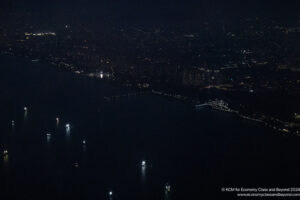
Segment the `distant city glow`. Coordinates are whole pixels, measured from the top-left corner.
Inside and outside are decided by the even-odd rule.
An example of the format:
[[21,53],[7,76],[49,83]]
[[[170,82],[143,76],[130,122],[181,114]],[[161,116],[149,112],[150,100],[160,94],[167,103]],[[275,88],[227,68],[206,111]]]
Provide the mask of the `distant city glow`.
[[54,32],[45,32],[31,33],[25,32],[25,34],[23,35],[28,36],[56,36],[56,33]]

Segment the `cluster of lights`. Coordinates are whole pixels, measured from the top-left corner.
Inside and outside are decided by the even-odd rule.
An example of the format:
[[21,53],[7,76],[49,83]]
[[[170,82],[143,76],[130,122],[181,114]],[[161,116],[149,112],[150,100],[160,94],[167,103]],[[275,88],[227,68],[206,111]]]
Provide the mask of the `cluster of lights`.
[[[165,191],[168,192],[172,191],[171,190],[171,187],[168,183],[165,187]],[[142,168],[146,168],[146,166],[147,164],[145,160],[142,160],[141,164]],[[47,136],[47,140],[49,141],[51,137],[51,133],[47,133],[46,136]],[[68,122],[65,126],[68,131],[70,129],[70,125]],[[75,168],[79,168],[79,163],[77,162],[74,163]],[[111,198],[113,195],[113,191],[111,190],[110,189],[109,193],[108,193]],[[6,150],[4,150],[3,153],[4,156],[8,155],[8,151]],[[82,140],[82,144],[84,145],[86,144],[86,140]],[[57,117],[56,116],[56,120],[57,124],[59,122],[59,118]],[[12,120],[12,126],[16,125],[15,124],[14,120]],[[25,112],[29,109],[26,107],[24,107],[24,110]]]
[[54,32],[46,32],[32,33],[25,32],[25,36],[48,36],[49,35],[56,36],[56,33]]

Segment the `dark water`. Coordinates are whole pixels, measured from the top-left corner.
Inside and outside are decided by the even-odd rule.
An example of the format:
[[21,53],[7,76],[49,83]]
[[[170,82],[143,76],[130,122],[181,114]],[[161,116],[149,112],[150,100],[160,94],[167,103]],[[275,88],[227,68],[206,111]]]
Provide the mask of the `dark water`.
[[[286,136],[272,131],[255,123],[239,119],[229,114],[209,110],[195,111],[193,105],[149,94],[110,102],[105,102],[102,97],[132,92],[127,89],[114,87],[102,81],[89,79],[43,64],[5,57],[0,57],[0,150],[8,149],[9,154],[5,157],[1,155],[0,162],[1,185],[0,190],[3,199],[139,199],[216,199],[234,198],[219,191],[221,187],[293,187],[299,185],[300,169],[299,155],[300,137]],[[171,193],[165,194],[164,188],[167,181],[171,186]],[[70,134],[66,133],[65,123],[71,123]],[[147,160],[147,167],[143,170],[141,166],[141,160]],[[24,116],[23,106],[28,106],[27,116]],[[15,120],[15,128],[11,127],[11,120]],[[113,198],[108,195],[109,190],[113,190]],[[56,117],[60,118],[58,127],[56,125]],[[51,138],[47,138],[46,133],[51,133]],[[86,145],[81,144],[86,139]]]

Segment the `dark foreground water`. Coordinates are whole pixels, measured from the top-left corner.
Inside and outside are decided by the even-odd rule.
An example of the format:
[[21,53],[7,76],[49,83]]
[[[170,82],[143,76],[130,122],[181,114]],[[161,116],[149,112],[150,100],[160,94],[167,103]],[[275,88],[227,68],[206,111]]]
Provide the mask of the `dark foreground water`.
[[[201,199],[233,199],[234,195],[220,193],[221,187],[290,187],[299,186],[300,174],[299,137],[285,136],[252,122],[239,119],[229,114],[210,110],[204,110],[196,112],[193,105],[162,97],[148,94],[131,98],[122,98],[116,101],[104,102],[103,97],[131,92],[127,89],[114,87],[104,82],[89,79],[43,64],[5,57],[0,57],[0,151],[8,150],[8,156],[0,156],[0,192],[3,199],[127,199],[133,200],[150,199]],[[171,184],[171,192],[166,194],[164,188],[166,183]],[[142,159],[147,161],[146,169],[141,167]],[[65,123],[70,123],[70,132],[66,131]],[[113,190],[113,197],[108,196],[109,190]],[[24,105],[28,107],[27,115],[23,109]],[[59,117],[59,125],[56,124],[56,117]],[[13,129],[11,120],[16,121]],[[81,143],[86,139],[86,145]],[[50,137],[45,134],[51,133]]]

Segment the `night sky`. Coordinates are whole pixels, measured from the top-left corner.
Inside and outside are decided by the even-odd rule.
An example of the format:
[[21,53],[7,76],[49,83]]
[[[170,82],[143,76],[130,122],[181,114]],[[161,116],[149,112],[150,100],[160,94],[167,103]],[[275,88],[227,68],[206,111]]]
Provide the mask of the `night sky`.
[[248,16],[270,16],[275,18],[292,17],[299,17],[300,4],[299,1],[285,0],[247,0],[243,1],[237,0],[191,0],[187,1],[179,0],[129,0],[125,1],[117,0],[68,0],[64,1],[58,0],[4,0],[1,7],[2,7],[1,12],[17,12],[30,11],[35,14],[59,17],[70,15],[111,17],[117,19],[121,18],[136,19],[138,18],[143,19],[181,19],[224,18],[232,18]]

